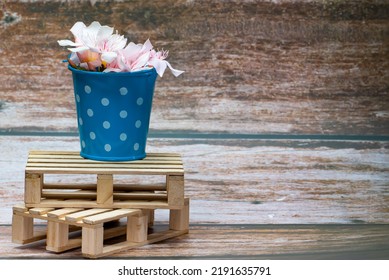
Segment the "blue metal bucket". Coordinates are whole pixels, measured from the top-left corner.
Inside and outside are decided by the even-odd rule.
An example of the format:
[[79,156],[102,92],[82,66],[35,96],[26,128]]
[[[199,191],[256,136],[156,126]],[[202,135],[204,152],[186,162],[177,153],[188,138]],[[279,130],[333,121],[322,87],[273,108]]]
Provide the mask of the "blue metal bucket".
[[125,161],[143,159],[146,155],[146,145],[154,90],[157,74],[154,68],[133,72],[108,73],[77,70],[69,65],[68,69],[72,71],[81,149],[80,155],[85,158],[103,161]]

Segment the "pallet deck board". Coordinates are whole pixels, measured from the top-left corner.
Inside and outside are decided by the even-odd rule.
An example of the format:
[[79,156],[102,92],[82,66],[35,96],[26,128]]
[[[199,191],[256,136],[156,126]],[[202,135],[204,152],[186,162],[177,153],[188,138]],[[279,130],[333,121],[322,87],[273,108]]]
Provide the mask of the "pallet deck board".
[[131,214],[137,214],[141,213],[141,210],[131,209],[118,209],[110,211],[101,213],[95,215],[89,216],[82,218],[83,223],[90,224],[103,223],[107,221],[109,221],[113,219],[118,219],[122,218]]
[[48,212],[47,215],[49,217],[57,218],[61,218],[72,213],[77,212],[84,210],[85,209],[79,208],[61,208],[63,209],[58,209]]
[[26,173],[35,174],[33,173],[76,174],[84,174],[99,172],[96,174],[149,174],[154,175],[158,174],[165,175],[170,174],[179,175],[184,173],[181,156],[179,154],[165,153],[151,153],[147,154],[146,158],[141,160],[117,162],[105,162],[86,159],[82,158],[77,152],[40,151],[31,151],[29,154],[26,166]]
[[[27,206],[34,207],[51,205],[55,207],[82,207],[99,208],[103,207],[124,208],[139,207],[139,202],[146,205],[145,209],[157,208],[160,206],[171,209],[178,209],[182,207],[184,202],[184,171],[182,157],[176,153],[149,153],[144,160],[139,160],[120,162],[98,162],[83,158],[75,151],[42,151],[37,150],[29,152],[25,169],[25,202]],[[75,182],[68,183],[52,182],[46,183],[46,177],[53,174],[72,176],[79,175],[94,176],[96,183],[79,185]],[[131,183],[131,175],[140,176],[145,176],[143,184],[115,184],[116,176],[128,175],[127,181]],[[163,175],[163,183],[148,183],[146,176],[154,175]],[[50,162],[35,162],[38,157],[50,157]],[[164,160],[173,157],[179,159],[173,162]],[[161,206],[160,201],[167,202]],[[74,158],[79,162],[74,164]],[[153,160],[148,162],[150,156]],[[34,157],[34,162],[29,161]]]
[[43,215],[46,214],[51,211],[55,209],[53,208],[30,208],[29,211],[31,214],[39,215]]
[[[42,196],[49,199],[53,198],[56,199],[70,199],[74,198],[85,199],[96,199],[97,193],[96,191],[74,190],[76,191],[62,191],[60,190],[54,191],[42,190]],[[154,199],[163,200],[167,200],[167,194],[165,193],[143,192],[139,191],[137,192],[113,192],[113,198],[119,200],[156,200]]]
[[[81,247],[83,256],[89,258],[99,258],[122,251],[176,237],[188,233],[189,229],[189,199],[185,199],[185,206],[179,210],[170,210],[169,230],[148,232],[148,227],[153,227],[154,223],[154,211],[135,209],[80,209],[76,211],[72,211],[68,208],[44,209],[31,208],[23,209],[23,205],[15,205],[13,208],[12,223],[12,242],[20,244],[26,244],[46,239],[46,250],[57,252],[63,252],[74,248]],[[35,220],[42,220],[47,221],[47,225],[46,234],[37,234],[36,229]],[[81,228],[82,233],[81,238],[70,238],[69,234],[71,230],[70,226]],[[113,238],[125,234],[126,242],[118,241],[112,244],[107,244],[104,240]],[[123,231],[120,220],[126,217],[126,225]],[[106,227],[108,223],[111,228]]]
[[90,255],[87,257],[95,258],[99,258],[117,253],[123,250],[122,247],[125,247],[129,249],[138,247],[151,244],[162,241],[168,239],[177,237],[188,233],[188,230],[167,230],[161,233],[153,233],[149,235],[147,240],[142,242],[136,242],[126,241],[108,246],[104,248],[102,253],[98,255],[94,256],[90,256]]
[[[106,164],[108,163],[103,164],[93,164],[92,167],[98,170],[101,169],[126,169],[124,168],[133,169],[140,169],[140,170],[144,169],[148,170],[157,169],[181,169],[183,165],[176,165],[154,164],[147,164],[145,167],[145,164],[121,164],[118,168],[118,164]],[[29,162],[27,165],[27,170],[34,170],[34,168],[45,168],[52,169],[56,167],[62,169],[66,168],[73,169],[78,169],[91,168],[91,164],[87,163],[71,163],[67,162],[61,163],[33,163]]]
[[[162,183],[158,183],[150,185],[142,184],[115,184],[114,182],[114,190],[121,191],[133,192],[134,191],[166,191],[166,184]],[[79,183],[75,184],[69,183],[64,184],[56,183],[45,183],[43,187],[43,190],[52,190],[59,189],[64,190],[62,189],[71,190],[75,189],[78,190],[95,190],[96,188],[96,184],[91,184]]]
[[[49,199],[45,199],[36,204],[32,203],[25,204],[29,207],[43,206],[46,207],[66,207],[73,206],[71,207],[94,208],[98,208],[95,201],[81,200],[61,200]],[[167,202],[163,200],[162,201],[156,200],[149,201],[141,200],[131,200],[127,201],[116,201],[110,206],[114,206],[116,208],[127,208],[131,205],[133,208],[144,209],[172,209]]]
[[96,171],[100,174],[116,174],[127,175],[125,174],[132,175],[137,174],[141,175],[146,173],[152,175],[164,175],[168,174],[175,175],[182,175],[184,170],[178,169],[165,169],[163,170],[146,168],[144,169],[122,168],[109,169],[105,168],[98,169],[94,168],[58,168],[52,167],[54,168],[44,167],[36,167],[32,168],[27,166],[26,171],[28,173],[36,173],[41,174],[39,173],[54,174],[89,174]]
[[65,220],[71,222],[79,221],[86,217],[110,211],[112,209],[90,209],[82,211],[81,211],[67,215],[66,214]]

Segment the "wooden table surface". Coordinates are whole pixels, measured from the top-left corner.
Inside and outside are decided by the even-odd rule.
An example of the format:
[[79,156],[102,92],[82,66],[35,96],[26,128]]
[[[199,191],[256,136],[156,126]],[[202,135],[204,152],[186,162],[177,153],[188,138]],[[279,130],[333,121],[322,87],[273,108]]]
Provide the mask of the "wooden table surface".
[[[56,150],[79,151],[79,144],[71,74],[61,61],[68,54],[55,42],[60,39],[72,39],[69,29],[78,19],[90,24],[94,20],[112,26],[135,42],[142,43],[149,37],[156,48],[170,50],[169,62],[176,68],[187,71],[177,79],[168,72],[156,82],[147,152],[176,152],[182,154],[185,170],[185,193],[191,199],[190,234],[173,239],[106,257],[117,259],[146,258],[299,259],[389,259],[389,3],[383,0],[341,1],[308,1],[300,0],[268,1],[102,1],[6,1],[4,8],[9,12],[0,23],[0,259],[43,258],[82,258],[80,250],[73,250],[60,254],[47,253],[43,242],[21,246],[11,242],[12,205],[23,201],[25,164],[29,150]],[[167,212],[156,211],[157,226],[163,226],[167,220]],[[52,176],[53,181],[63,179]]]

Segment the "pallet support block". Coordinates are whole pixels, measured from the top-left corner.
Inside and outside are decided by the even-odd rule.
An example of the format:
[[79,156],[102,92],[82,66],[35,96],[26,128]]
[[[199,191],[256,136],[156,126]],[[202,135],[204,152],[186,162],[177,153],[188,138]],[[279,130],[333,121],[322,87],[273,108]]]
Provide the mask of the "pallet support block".
[[168,175],[167,174],[166,179],[168,198],[168,203],[169,207],[174,208],[180,208],[185,205],[184,204],[184,176],[182,175]]
[[16,205],[13,207],[12,226],[12,242],[19,244],[26,244],[44,239],[46,238],[46,232],[35,232],[34,227],[34,217],[22,214],[29,210],[23,205]]
[[143,213],[137,216],[129,216],[127,219],[127,241],[136,242],[143,242],[147,240],[148,226],[148,215]]
[[148,218],[148,227],[152,227],[154,224],[155,214],[155,210],[153,209],[146,209],[148,210],[144,210],[142,211],[146,211]]
[[25,176],[25,195],[24,193],[25,199],[25,203],[40,203],[41,199],[41,195],[43,186],[43,174],[30,174],[26,173]]
[[47,228],[47,239],[46,241],[47,245],[46,249],[50,251],[60,252],[64,250],[68,245],[69,241],[69,225],[67,224],[52,221],[48,221]]
[[169,221],[169,225],[170,229],[175,230],[188,230],[189,228],[189,199],[185,199],[184,206],[183,208],[178,210],[174,209],[170,210]]
[[21,244],[29,243],[30,240],[34,238],[33,222],[33,218],[15,215],[13,215],[12,220],[12,242],[16,243]]
[[97,177],[97,196],[96,200],[97,204],[102,205],[112,205],[113,201],[113,175],[109,174],[98,174]]
[[85,255],[89,255],[93,256],[102,254],[103,253],[103,249],[104,233],[103,224],[91,228],[87,227],[83,227],[82,230],[82,253]]

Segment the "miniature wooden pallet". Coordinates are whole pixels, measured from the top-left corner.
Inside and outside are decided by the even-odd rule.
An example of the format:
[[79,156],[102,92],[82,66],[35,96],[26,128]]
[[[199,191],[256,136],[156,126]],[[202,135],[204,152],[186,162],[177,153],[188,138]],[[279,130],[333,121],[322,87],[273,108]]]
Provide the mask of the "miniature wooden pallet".
[[[116,208],[157,209],[181,209],[184,205],[184,172],[181,155],[172,153],[149,153],[145,159],[141,160],[122,162],[104,162],[85,159],[75,152],[31,151],[29,154],[25,172],[25,206],[30,207],[47,207]],[[90,184],[51,184],[45,183],[44,174],[84,174],[97,176],[96,183]],[[114,184],[114,175],[164,175],[167,179],[161,184],[145,184],[141,185],[127,184]]]
[[[137,209],[108,209],[92,208],[88,209],[64,208],[29,208],[22,205],[13,207],[12,233],[12,239],[14,243],[25,244],[46,238],[47,250],[55,252],[61,252],[81,246],[83,256],[89,258],[98,258],[116,253],[117,252],[179,236],[188,233],[189,225],[189,199],[185,199],[184,208],[177,210],[170,210],[169,230],[161,232],[155,232],[148,234],[148,228],[153,222],[153,211],[148,209],[147,210]],[[34,234],[34,219],[47,220],[47,234]],[[126,241],[108,245],[104,244],[104,239],[108,239],[126,234]],[[109,228],[104,228],[107,223],[121,219],[122,218],[127,218],[127,222],[126,226],[120,226]],[[82,228],[82,234],[81,238],[69,238],[69,232],[75,228]]]

